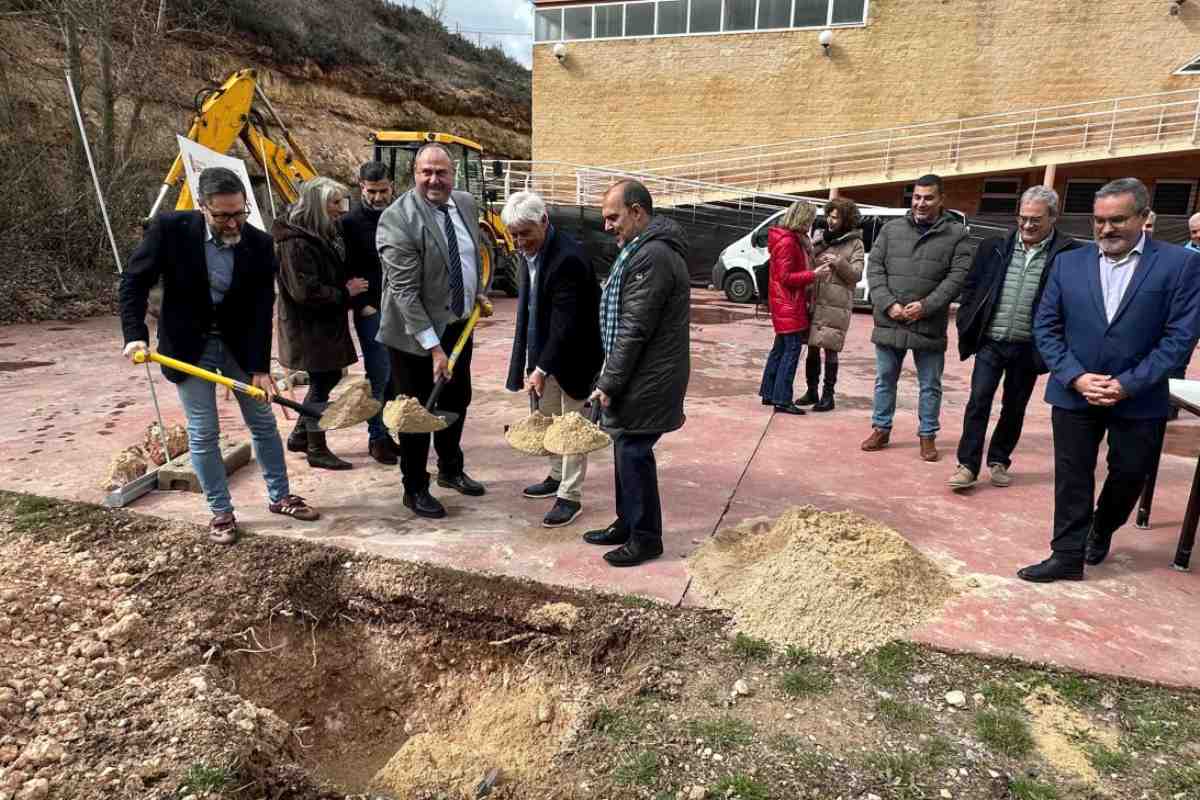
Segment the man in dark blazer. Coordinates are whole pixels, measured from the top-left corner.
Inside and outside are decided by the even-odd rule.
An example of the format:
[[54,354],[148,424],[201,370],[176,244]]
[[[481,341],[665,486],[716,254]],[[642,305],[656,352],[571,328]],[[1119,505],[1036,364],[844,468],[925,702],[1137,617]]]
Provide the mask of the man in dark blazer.
[[[506,386],[511,391],[525,390],[540,399],[540,408],[545,414],[558,415],[580,411],[586,402],[603,359],[599,328],[599,286],[593,268],[574,239],[550,225],[544,201],[535,193],[523,191],[511,195],[502,212],[502,219],[521,252],[522,267],[519,271],[519,291],[516,327]],[[544,527],[561,527],[572,523],[582,511],[582,486],[587,470],[587,455],[551,456],[548,478],[523,490],[528,498],[558,498],[543,520]]]
[[1047,186],[1033,186],[1025,191],[1019,204],[1018,228],[1009,234],[985,239],[978,247],[964,286],[956,319],[959,352],[963,361],[975,355],[971,378],[971,389],[957,452],[958,467],[947,483],[952,490],[962,491],[976,484],[982,464],[987,427],[995,395],[1003,380],[1001,412],[986,453],[991,483],[1000,488],[1011,486],[1011,456],[1019,440],[1028,403],[1039,375],[1047,371],[1032,342],[1033,317],[1050,271],[1060,255],[1079,246],[1077,240],[1056,230],[1059,196]]
[[[454,166],[448,151],[441,144],[429,143],[418,149],[413,162],[414,186],[380,215],[376,241],[383,272],[381,321],[377,339],[390,349],[392,390],[426,403],[437,379],[448,377],[448,356],[464,328],[477,300],[486,301],[477,206],[471,193],[454,191]],[[471,360],[474,340],[468,340],[440,397],[439,408],[459,414],[456,423],[432,435],[438,458],[438,485],[472,497],[485,494],[485,487],[466,474],[461,439],[467,410],[471,399]],[[403,504],[420,517],[439,518],[446,516],[444,505],[430,494],[427,468],[430,434],[401,433],[400,438],[400,463],[404,492]]]
[[[1109,182],[1095,194],[1093,220],[1096,243],[1062,255],[1052,271],[1035,318],[1034,334],[1037,347],[1050,371],[1045,400],[1051,404],[1055,459],[1055,506],[1051,557],[1018,571],[1018,576],[1029,581],[1082,580],[1085,563],[1098,566],[1107,556],[1114,532],[1128,520],[1153,461],[1169,406],[1168,375],[1193,347],[1200,318],[1200,256],[1178,246],[1155,241],[1141,230],[1149,212],[1149,193],[1140,180],[1125,178]],[[1108,473],[1094,510],[1095,469],[1100,443],[1108,435]]]
[[[148,350],[149,333],[145,320],[150,290],[161,278],[163,289],[157,352],[253,385],[270,394],[274,392],[270,369],[276,264],[271,236],[245,224],[248,215],[245,188],[236,173],[221,167],[202,171],[198,181],[199,211],[165,213],[153,220],[122,276],[119,293],[125,357]],[[215,384],[164,367],[164,376],[176,385],[187,418],[190,459],[213,515],[209,528],[211,540],[231,545],[239,536],[219,443],[219,427]],[[319,518],[318,513],[290,491],[282,444],[270,406],[238,393],[236,397],[269,492],[269,511],[307,521]]]

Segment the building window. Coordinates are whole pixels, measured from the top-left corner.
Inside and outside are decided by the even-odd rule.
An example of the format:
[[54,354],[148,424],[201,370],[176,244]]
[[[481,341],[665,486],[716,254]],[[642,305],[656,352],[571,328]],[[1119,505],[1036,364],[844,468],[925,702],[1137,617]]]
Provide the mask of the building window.
[[1197,57],[1177,70],[1175,74],[1186,75],[1200,75],[1200,56]]
[[902,203],[901,207],[907,209],[911,207],[915,187],[915,183],[909,183],[904,186],[903,190]]
[[542,9],[535,12],[535,42],[540,43],[568,40],[698,34],[732,33],[756,30],[779,30],[791,28],[823,28],[829,26],[860,26],[866,23],[868,0],[634,0],[630,2],[601,2],[569,6],[563,9]]
[[661,0],[657,4],[657,24],[656,31],[658,35],[669,35],[687,33],[687,7],[686,0]]
[[560,40],[562,36],[562,9],[538,10],[535,16],[535,41],[539,42]]
[[1094,207],[1094,196],[1108,181],[1104,179],[1086,179],[1082,180],[1068,180],[1062,204],[1062,214],[1081,214],[1092,215]]
[[1155,184],[1151,207],[1158,215],[1173,216],[1186,216],[1192,214],[1195,204],[1197,182],[1193,180],[1157,180]]
[[595,6],[595,38],[616,38],[622,36],[623,17],[624,7],[619,4],[614,5],[602,6]]
[[691,0],[691,7],[689,33],[706,33],[719,32],[721,28],[721,10],[722,4],[721,0]]
[[734,31],[751,30],[755,29],[756,0],[725,0],[723,28],[724,31]]
[[650,36],[654,35],[655,11],[655,4],[651,2],[643,2],[639,3],[627,3],[625,7],[625,18],[624,35],[628,37],[633,36]]
[[997,177],[984,179],[978,214],[1000,214],[1015,215],[1018,211],[1019,202],[1021,191],[1021,179],[1016,177]]

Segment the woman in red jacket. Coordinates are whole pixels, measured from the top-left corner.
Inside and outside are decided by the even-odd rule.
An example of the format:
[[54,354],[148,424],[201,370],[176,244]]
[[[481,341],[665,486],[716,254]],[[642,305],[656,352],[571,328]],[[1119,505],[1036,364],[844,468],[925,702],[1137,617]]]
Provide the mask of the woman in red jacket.
[[815,216],[816,206],[798,201],[784,213],[779,225],[771,227],[768,233],[769,267],[768,304],[776,336],[764,370],[760,392],[763,405],[773,405],[777,412],[800,415],[806,412],[794,403],[793,384],[801,352],[809,326],[806,290],[816,277],[811,268],[812,246],[808,233]]

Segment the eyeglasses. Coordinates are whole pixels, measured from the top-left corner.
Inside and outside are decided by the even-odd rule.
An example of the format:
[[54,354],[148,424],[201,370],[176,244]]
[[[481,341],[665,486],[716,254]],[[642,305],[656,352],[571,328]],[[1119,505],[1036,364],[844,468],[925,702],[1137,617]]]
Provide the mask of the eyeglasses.
[[248,210],[243,210],[239,212],[229,213],[221,213],[208,210],[209,215],[216,224],[223,225],[231,221],[244,222],[249,216]]

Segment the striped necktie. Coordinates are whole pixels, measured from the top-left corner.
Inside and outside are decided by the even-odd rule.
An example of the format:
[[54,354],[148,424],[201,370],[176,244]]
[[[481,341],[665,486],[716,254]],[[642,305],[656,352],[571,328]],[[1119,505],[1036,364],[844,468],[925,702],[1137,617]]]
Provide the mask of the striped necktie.
[[444,214],[444,225],[449,257],[449,280],[451,309],[456,317],[462,317],[464,309],[464,295],[463,268],[458,245],[456,230],[450,215],[450,205],[443,205],[438,208]]

